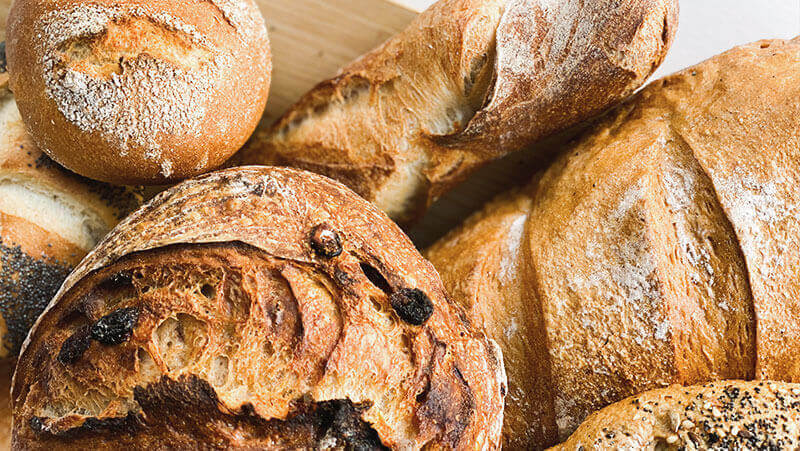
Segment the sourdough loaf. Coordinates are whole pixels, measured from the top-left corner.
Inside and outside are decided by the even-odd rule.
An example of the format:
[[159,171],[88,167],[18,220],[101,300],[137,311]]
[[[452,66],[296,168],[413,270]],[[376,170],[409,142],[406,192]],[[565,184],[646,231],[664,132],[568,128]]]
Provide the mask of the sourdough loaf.
[[692,384],[718,379],[770,379],[800,382],[800,318],[800,109],[800,42],[776,40],[756,42],[729,51],[653,84],[615,111],[528,186],[496,200],[427,252],[451,294],[470,310],[472,321],[484,325],[503,349],[509,377],[505,435],[510,446],[542,447],[568,435],[589,413],[628,396],[673,383]]
[[25,129],[13,97],[4,86],[0,86],[0,358],[16,354],[30,327],[58,289],[71,270],[118,221],[142,203],[142,193],[136,189],[112,186],[80,177],[60,167],[38,149]]
[[800,384],[773,382],[724,381],[691,387],[675,386],[651,391],[621,401],[592,414],[567,441],[551,450],[653,450],[678,451],[750,449],[769,450],[787,450],[800,448]]
[[441,0],[420,15],[408,28],[378,48],[343,68],[340,74],[311,90],[270,129],[261,130],[235,159],[237,163],[290,165],[314,171],[340,180],[397,220],[408,220],[421,214],[432,201],[482,164],[603,111],[637,89],[664,58],[677,26],[677,0],[592,1],[494,0]]
[[74,171],[90,178],[121,184],[162,184],[196,175],[218,167],[243,145],[258,123],[266,102],[272,68],[265,22],[253,0],[170,1],[166,0],[15,0],[10,13],[7,34],[8,65],[12,86],[25,122],[36,143],[55,160]]
[[32,331],[18,361],[13,387],[14,446],[29,449],[184,448],[189,447],[293,449],[303,448],[498,449],[506,384],[501,355],[494,343],[470,323],[459,305],[449,300],[432,265],[423,259],[400,229],[381,212],[338,183],[313,174],[287,169],[249,167],[219,172],[184,183],[162,194],[120,224],[74,271]]

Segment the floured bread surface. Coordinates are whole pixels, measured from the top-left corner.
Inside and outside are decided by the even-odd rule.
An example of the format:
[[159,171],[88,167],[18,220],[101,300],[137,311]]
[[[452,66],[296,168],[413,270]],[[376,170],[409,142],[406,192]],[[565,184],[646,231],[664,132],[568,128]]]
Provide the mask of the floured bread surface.
[[122,223],[75,270],[32,332],[19,361],[13,392],[15,415],[14,444],[22,448],[193,447],[292,449],[422,449],[498,449],[506,384],[500,349],[464,317],[464,311],[448,299],[435,272],[388,217],[337,183],[300,171],[242,167],[186,182],[161,195]]
[[38,144],[60,163],[86,176],[119,183],[164,181],[184,178],[216,167],[244,143],[259,119],[266,100],[270,74],[269,49],[264,21],[252,0],[196,1],[184,2],[146,1],[125,2],[105,1],[16,2],[9,21],[8,59],[12,86],[18,97],[22,113]]
[[590,416],[567,441],[552,450],[608,450],[688,450],[773,449],[778,450],[797,449],[800,445],[800,384],[773,382],[723,381],[692,387],[673,386],[665,389],[655,390],[618,402]]
[[318,85],[293,106],[270,130],[261,130],[237,158],[247,164],[276,164],[300,167],[340,180],[396,219],[406,221],[421,215],[433,201],[481,165],[599,113],[628,96],[642,84],[663,59],[675,33],[677,21],[677,0],[602,1],[482,0],[440,0],[420,15],[409,27],[378,48],[343,68],[339,75]]
[[743,45],[653,84],[611,114],[530,185],[497,200],[427,252],[451,294],[469,308],[474,322],[484,324],[504,349],[510,386],[505,434],[508,443],[530,448],[551,445],[568,436],[590,413],[633,394],[675,383],[689,384],[721,379],[767,379],[800,381],[800,356],[794,344],[800,339],[800,272],[800,231],[798,185],[800,181],[800,42],[775,40]]

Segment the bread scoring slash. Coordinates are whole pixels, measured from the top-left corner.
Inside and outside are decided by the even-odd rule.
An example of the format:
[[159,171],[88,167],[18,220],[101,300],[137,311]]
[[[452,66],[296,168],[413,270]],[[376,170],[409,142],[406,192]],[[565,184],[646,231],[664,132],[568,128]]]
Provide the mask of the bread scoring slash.
[[599,113],[622,100],[642,84],[666,55],[677,25],[677,0],[592,1],[570,0],[441,0],[422,13],[409,27],[373,51],[344,67],[336,77],[321,83],[302,98],[273,127],[260,130],[235,160],[239,163],[288,165],[314,171],[341,181],[399,221],[408,221],[421,215],[435,199],[484,164]]
[[433,267],[421,257],[407,237],[380,211],[338,183],[316,175],[290,169],[245,167],[209,174],[166,191],[119,224],[73,272],[32,331],[20,357],[13,386],[15,446],[26,449],[131,447],[137,449],[195,446],[198,442],[222,448],[499,449],[506,381],[500,349],[467,319],[462,308],[448,298]]

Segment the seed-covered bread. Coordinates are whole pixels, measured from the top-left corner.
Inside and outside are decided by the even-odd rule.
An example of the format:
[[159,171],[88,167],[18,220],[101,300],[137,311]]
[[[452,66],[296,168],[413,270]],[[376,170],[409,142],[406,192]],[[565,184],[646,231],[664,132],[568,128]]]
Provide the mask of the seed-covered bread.
[[662,450],[666,451],[727,450],[797,450],[800,446],[800,384],[773,382],[722,381],[703,385],[686,387],[677,385],[628,398],[605,408],[589,416],[568,440],[551,450]]
[[259,121],[267,99],[271,70],[271,60],[265,22],[253,0],[170,1],[166,0],[16,0],[10,12],[7,34],[8,65],[12,89],[18,100],[22,116],[36,143],[52,158],[77,173],[94,179],[121,184],[160,184],[193,176],[218,167],[243,145]]
[[4,86],[0,86],[0,358],[16,354],[29,329],[75,265],[92,249],[97,242],[127,214],[141,205],[143,197],[139,190],[108,185],[83,178],[62,168],[38,149],[25,129],[13,97]]
[[74,271],[29,336],[18,363],[13,387],[15,447],[30,449],[164,448],[206,446],[215,448],[498,449],[506,384],[501,355],[496,345],[468,321],[462,308],[448,298],[435,271],[394,223],[379,210],[336,182],[303,171],[249,167],[224,171],[188,181],[162,194],[120,224]]

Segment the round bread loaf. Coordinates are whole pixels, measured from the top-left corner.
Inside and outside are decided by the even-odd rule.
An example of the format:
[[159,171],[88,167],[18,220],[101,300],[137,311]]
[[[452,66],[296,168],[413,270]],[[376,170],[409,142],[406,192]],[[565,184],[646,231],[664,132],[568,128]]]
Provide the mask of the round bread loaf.
[[0,358],[17,352],[30,327],[58,289],[75,264],[125,215],[141,204],[142,195],[131,189],[111,186],[75,175],[59,166],[37,148],[26,131],[12,96],[4,87],[0,88]]
[[437,273],[395,224],[375,207],[335,181],[293,169],[245,167],[210,174],[167,190],[121,223],[73,272],[32,331],[18,361],[12,393],[14,408],[13,445],[26,449],[170,448],[325,449],[499,449],[506,381],[499,347],[466,319],[463,309],[447,297]]
[[193,176],[219,166],[245,142],[261,117],[267,99],[271,68],[269,46],[264,20],[253,0],[170,1],[162,0],[59,0],[55,1],[17,0],[12,7],[8,25],[7,48],[11,84],[27,127],[40,147],[57,162],[86,177],[118,184],[160,184]]
[[677,385],[652,391],[620,401],[589,416],[567,441],[552,450],[687,450],[795,450],[800,448],[800,383],[724,381],[697,386],[685,387]]

